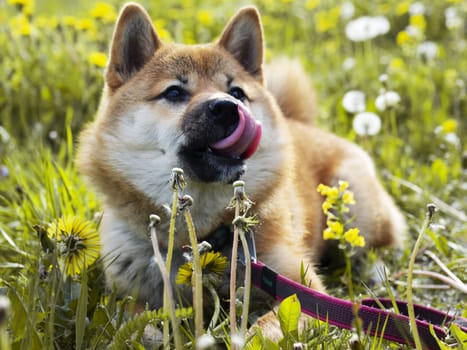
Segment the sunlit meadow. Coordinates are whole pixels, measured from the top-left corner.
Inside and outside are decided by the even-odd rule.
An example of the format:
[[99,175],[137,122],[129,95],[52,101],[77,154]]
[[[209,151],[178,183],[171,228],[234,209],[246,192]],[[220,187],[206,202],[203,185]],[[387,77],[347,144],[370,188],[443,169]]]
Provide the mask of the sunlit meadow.
[[[162,40],[188,43],[207,42],[215,39],[228,19],[240,6],[252,3],[261,11],[267,46],[267,60],[283,55],[299,58],[312,78],[319,98],[319,125],[358,143],[374,157],[382,181],[403,211],[409,225],[407,240],[402,251],[369,252],[366,263],[352,262],[353,275],[345,266],[324,270],[331,294],[349,299],[349,286],[354,299],[376,296],[407,299],[409,286],[415,302],[467,316],[466,290],[467,274],[467,92],[467,2],[461,0],[409,1],[266,0],[247,2],[200,0],[148,1],[139,1],[147,8]],[[147,311],[134,318],[132,299],[105,289],[102,260],[96,256],[100,245],[97,234],[101,208],[98,197],[88,188],[73,165],[76,136],[85,123],[93,118],[101,91],[108,46],[116,16],[123,1],[0,0],[0,236],[0,349],[86,349],[163,348],[160,342],[147,340],[147,324],[157,328],[170,319],[163,311]],[[337,349],[352,347],[358,349],[399,348],[397,344],[358,334],[356,343],[354,331],[343,331],[312,319],[292,341],[273,344],[265,339],[230,337],[228,310],[222,309],[197,342],[197,348],[235,347],[244,346],[250,349],[293,348],[293,342],[304,348]],[[412,248],[420,230],[428,203],[435,203],[437,211],[422,241],[415,263],[413,284],[407,286],[407,272]],[[193,348],[195,332],[193,310],[179,308],[175,315],[181,322],[183,348]],[[325,237],[350,242],[363,246],[357,231],[346,228],[332,220]],[[379,258],[386,266],[384,277],[364,266],[380,266]],[[454,335],[445,342],[459,342],[459,335]],[[215,266],[221,264],[213,256]]]

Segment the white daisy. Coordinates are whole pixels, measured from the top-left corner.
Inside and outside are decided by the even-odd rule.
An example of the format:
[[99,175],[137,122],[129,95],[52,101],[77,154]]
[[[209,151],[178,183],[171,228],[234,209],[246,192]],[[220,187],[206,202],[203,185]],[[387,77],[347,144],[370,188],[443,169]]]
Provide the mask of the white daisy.
[[343,98],[342,103],[343,106],[346,111],[350,113],[355,113],[362,112],[366,109],[365,94],[361,91],[355,90],[351,90],[346,93]]
[[381,121],[380,117],[376,114],[372,112],[362,112],[355,115],[353,122],[353,127],[355,131],[358,135],[364,136],[369,135],[376,135],[380,131],[381,127]]

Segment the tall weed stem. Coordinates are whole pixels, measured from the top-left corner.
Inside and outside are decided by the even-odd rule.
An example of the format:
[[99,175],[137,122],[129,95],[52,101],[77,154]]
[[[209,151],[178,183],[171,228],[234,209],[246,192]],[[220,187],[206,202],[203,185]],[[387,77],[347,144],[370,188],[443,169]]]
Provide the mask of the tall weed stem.
[[[169,275],[160,251],[157,237],[156,226],[160,219],[157,215],[150,215],[150,231],[152,244],[156,261],[160,270],[164,284],[165,291],[168,296],[166,300],[167,304],[163,306],[168,308],[172,325],[175,347],[178,350],[182,350],[182,343],[178,323],[175,312],[175,307],[173,301],[173,297],[172,287]],[[164,338],[164,345],[169,345],[168,342],[166,344]]]
[[415,262],[417,255],[421,245],[422,239],[431,221],[435,211],[437,207],[433,204],[428,204],[425,218],[412,252],[410,259],[409,264],[407,275],[407,305],[410,325],[413,337],[415,344],[417,350],[422,350],[423,346],[419,335],[418,330],[416,323],[416,318],[414,310],[413,293],[412,285],[413,281],[413,274]]
[[183,211],[188,230],[191,248],[192,248],[193,260],[192,266],[193,268],[192,282],[194,318],[195,324],[195,337],[196,341],[204,332],[203,327],[203,295],[202,272],[201,260],[193,221],[191,214],[188,207],[192,205],[193,201],[192,197],[185,195],[181,200],[181,208]]

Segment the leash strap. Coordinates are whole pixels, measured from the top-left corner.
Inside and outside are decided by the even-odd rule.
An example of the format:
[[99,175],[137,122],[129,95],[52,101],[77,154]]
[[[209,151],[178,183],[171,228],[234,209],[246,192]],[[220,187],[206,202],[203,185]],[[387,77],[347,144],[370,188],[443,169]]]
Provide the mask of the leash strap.
[[[262,263],[252,261],[252,283],[269,294],[277,300],[280,301],[291,295],[296,294],[301,304],[302,312],[308,315],[341,328],[349,329],[353,328],[354,315],[352,302],[321,293],[306,287],[279,274]],[[415,345],[411,335],[407,307],[407,303],[400,301],[396,301],[400,314],[380,308],[378,302],[385,308],[393,308],[392,300],[383,298],[377,301],[372,299],[363,299],[358,309],[358,315],[363,323],[363,328],[366,333],[403,344]],[[431,350],[441,350],[436,339],[430,332],[430,326],[438,338],[443,340],[446,336],[446,332],[443,328],[455,321],[465,333],[467,330],[467,319],[453,316],[435,309],[415,304],[414,310],[417,317],[416,321],[420,337],[426,349]]]

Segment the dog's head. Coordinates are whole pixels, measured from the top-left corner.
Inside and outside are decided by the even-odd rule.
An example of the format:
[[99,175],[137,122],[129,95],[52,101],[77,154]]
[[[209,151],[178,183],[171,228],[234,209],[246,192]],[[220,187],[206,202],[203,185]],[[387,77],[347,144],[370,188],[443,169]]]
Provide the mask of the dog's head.
[[[220,37],[215,43],[200,45],[164,44],[160,39],[146,11],[138,5],[132,3],[125,6],[120,13],[112,39],[109,62],[105,75],[105,88],[97,119],[85,133],[81,141],[80,168],[92,178],[101,178],[99,187],[105,187],[110,179],[119,178],[120,183],[130,183],[139,193],[159,192],[167,180],[173,167],[183,168],[188,180],[199,184],[214,183],[226,184],[242,178],[254,186],[259,187],[277,172],[281,159],[279,150],[283,141],[278,127],[280,111],[273,100],[263,87],[263,34],[258,11],[252,7],[242,8],[228,23]],[[255,173],[254,179],[248,180],[247,173]]]

